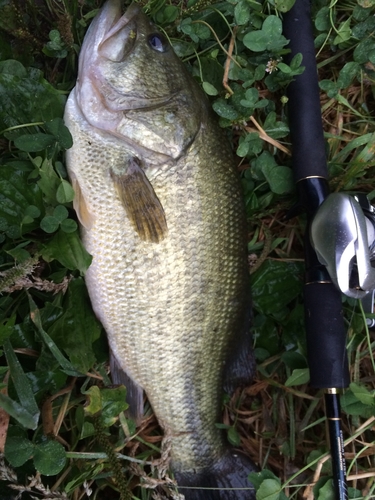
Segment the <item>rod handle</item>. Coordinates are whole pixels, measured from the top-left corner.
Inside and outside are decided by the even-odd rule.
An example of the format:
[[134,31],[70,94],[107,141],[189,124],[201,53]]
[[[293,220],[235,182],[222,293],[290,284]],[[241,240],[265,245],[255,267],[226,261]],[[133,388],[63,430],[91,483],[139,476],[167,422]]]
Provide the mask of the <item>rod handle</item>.
[[288,115],[293,148],[293,155],[292,159],[294,176],[296,181],[312,176],[328,177],[321,111],[315,49],[310,7],[310,0],[297,0],[291,10],[283,15],[283,31],[286,38],[290,40],[289,47],[291,51],[288,59],[301,52],[303,57],[302,64],[305,68],[304,72],[300,75],[295,76],[294,80],[289,84],[287,92],[288,98]]
[[308,362],[310,369],[310,384],[316,388],[346,388],[349,384],[349,377],[348,360],[346,350],[346,330],[343,316],[341,294],[331,282],[315,282],[304,285],[305,316]]

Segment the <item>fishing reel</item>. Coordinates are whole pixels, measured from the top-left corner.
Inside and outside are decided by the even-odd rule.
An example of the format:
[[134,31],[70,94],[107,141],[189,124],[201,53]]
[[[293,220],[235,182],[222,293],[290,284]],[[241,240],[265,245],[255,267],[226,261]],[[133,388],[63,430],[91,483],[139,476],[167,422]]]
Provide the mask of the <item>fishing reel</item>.
[[320,263],[326,267],[333,282],[344,294],[352,298],[361,299],[366,306],[365,311],[373,313],[373,299],[375,287],[375,211],[365,194],[359,194],[352,196],[342,193],[331,193],[320,206],[311,224],[311,241]]

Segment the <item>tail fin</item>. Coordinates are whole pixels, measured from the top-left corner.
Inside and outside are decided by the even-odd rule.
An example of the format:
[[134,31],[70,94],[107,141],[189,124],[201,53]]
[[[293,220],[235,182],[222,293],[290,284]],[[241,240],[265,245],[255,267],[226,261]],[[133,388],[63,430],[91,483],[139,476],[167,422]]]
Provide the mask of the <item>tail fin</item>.
[[179,492],[185,496],[185,500],[255,500],[256,497],[255,490],[251,482],[247,479],[250,472],[253,472],[258,470],[252,461],[243,454],[229,450],[211,467],[200,473],[188,472],[176,472],[175,475],[178,485]]

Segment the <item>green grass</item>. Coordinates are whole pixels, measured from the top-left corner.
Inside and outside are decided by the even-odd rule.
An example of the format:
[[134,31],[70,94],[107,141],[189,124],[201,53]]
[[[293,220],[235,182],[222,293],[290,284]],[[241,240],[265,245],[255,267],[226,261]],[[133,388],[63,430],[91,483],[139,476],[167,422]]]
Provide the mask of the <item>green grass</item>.
[[[87,27],[102,2],[93,0],[41,1],[38,7],[30,0],[20,3],[15,0],[0,2],[0,290],[1,391],[0,445],[5,448],[5,459],[0,466],[0,496],[7,499],[6,483],[24,492],[21,498],[88,498],[120,498],[151,499],[151,490],[138,487],[139,482],[156,486],[165,494],[174,487],[162,470],[167,450],[161,450],[161,432],[149,408],[139,430],[122,413],[125,408],[123,389],[109,389],[106,340],[92,312],[82,278],[91,260],[80,243],[72,201],[73,196],[64,165],[64,150],[71,145],[71,137],[61,120],[65,100],[75,81],[79,49]],[[300,57],[285,65],[286,42],[279,31],[281,14],[290,2],[234,0],[216,3],[200,0],[195,5],[157,0],[145,3],[145,10],[166,33],[174,47],[209,96],[222,126],[231,138],[242,177],[249,227],[249,268],[252,274],[254,306],[254,345],[258,368],[255,382],[224,403],[223,420],[230,441],[251,456],[264,470],[255,481],[259,499],[306,498],[331,499],[332,490],[322,394],[309,388],[304,332],[302,292],[304,217],[284,221],[283,217],[295,201],[287,120],[286,85],[302,70]],[[375,135],[374,103],[375,51],[375,3],[371,0],[335,1],[318,0],[312,6],[331,191],[364,192],[374,199]],[[355,300],[345,299],[344,306],[352,384],[342,398],[345,449],[351,499],[365,499],[375,497],[375,472],[374,333],[366,330],[364,314]]]

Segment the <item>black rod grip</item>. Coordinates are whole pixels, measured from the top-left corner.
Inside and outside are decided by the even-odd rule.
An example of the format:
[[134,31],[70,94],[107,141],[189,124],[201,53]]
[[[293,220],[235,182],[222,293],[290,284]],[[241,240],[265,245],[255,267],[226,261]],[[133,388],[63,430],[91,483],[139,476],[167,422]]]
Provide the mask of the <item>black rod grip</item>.
[[335,498],[338,500],[346,500],[348,496],[346,477],[346,468],[344,450],[343,436],[341,426],[341,416],[339,394],[335,393],[326,393],[325,395],[326,413],[328,421],[329,432],[333,474],[335,491]]
[[288,116],[293,149],[293,156],[292,160],[294,176],[296,182],[304,178],[312,176],[328,177],[320,102],[317,70],[313,31],[311,17],[310,0],[297,0],[291,10],[284,14],[283,23],[283,31],[286,38],[290,40],[289,45],[291,53],[286,60],[290,60],[296,53],[302,53],[303,58],[302,65],[306,68],[301,75],[297,75],[288,87]]
[[316,388],[346,388],[349,384],[349,377],[348,360],[346,350],[346,330],[343,316],[341,294],[332,283],[323,283],[315,282],[306,284],[304,288],[304,303],[307,345],[308,361],[310,372],[310,384]]

